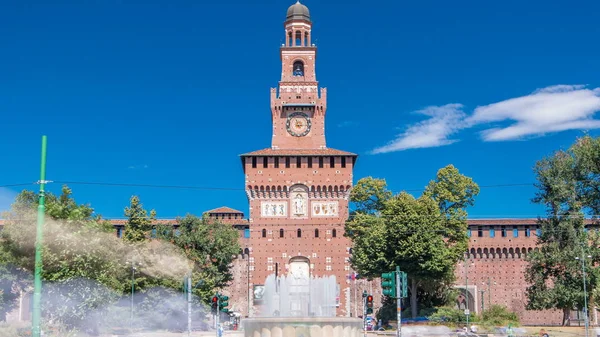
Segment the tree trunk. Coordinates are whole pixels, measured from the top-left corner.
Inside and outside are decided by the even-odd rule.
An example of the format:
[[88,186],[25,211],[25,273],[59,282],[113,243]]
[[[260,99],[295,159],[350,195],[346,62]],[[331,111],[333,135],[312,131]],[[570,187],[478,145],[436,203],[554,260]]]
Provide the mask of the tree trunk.
[[414,319],[417,317],[418,313],[417,292],[417,285],[418,287],[417,281],[413,278],[411,279],[410,288],[410,298],[411,310],[412,318]]
[[563,309],[563,319],[562,326],[566,326],[570,325],[570,318],[569,320],[570,314],[571,309]]

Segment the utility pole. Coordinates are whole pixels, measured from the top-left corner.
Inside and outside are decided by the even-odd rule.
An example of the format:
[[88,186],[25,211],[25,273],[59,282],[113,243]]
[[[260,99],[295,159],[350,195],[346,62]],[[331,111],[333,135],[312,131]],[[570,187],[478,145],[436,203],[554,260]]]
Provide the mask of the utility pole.
[[37,218],[36,238],[35,247],[35,265],[34,288],[33,302],[32,325],[32,337],[41,337],[41,300],[42,282],[41,277],[43,265],[42,255],[43,229],[45,214],[45,184],[49,182],[45,180],[46,174],[46,162],[47,136],[43,135],[42,138],[41,165],[39,185],[40,185],[39,194],[39,200]]
[[[583,250],[583,246],[582,249],[582,258],[577,257],[574,259],[581,260],[582,264],[583,283],[584,297],[584,312],[585,332],[585,336],[588,337],[589,335],[588,309],[587,300],[587,293],[586,278],[585,265],[585,261],[586,257]],[[587,256],[589,258],[591,258],[591,256]]]
[[485,290],[480,290],[481,294],[481,311],[483,314],[484,308],[484,296]]
[[364,290],[363,293],[362,297],[363,299],[363,325],[364,337],[367,337],[367,304],[366,306],[367,297],[368,295],[366,290]]
[[469,307],[469,300],[468,279],[468,270],[469,256],[469,252],[467,252],[465,256],[465,286],[466,306],[465,312],[466,318],[466,324],[468,329],[469,323],[469,318],[470,314]]
[[133,327],[133,321],[134,303],[134,296],[135,282],[134,284],[135,278],[135,262],[132,262],[132,270],[131,289],[131,296],[130,315],[130,327]]
[[216,337],[221,337],[220,334],[220,326],[219,322],[220,310],[220,305],[221,297],[219,293],[218,292],[216,296],[217,298],[217,310],[215,316],[215,317]]
[[401,278],[401,272],[399,266],[396,266],[395,279],[396,293],[397,315],[397,331],[396,335],[397,337],[401,337],[402,336],[401,329],[401,306],[402,296],[401,281],[400,276]]
[[192,331],[192,280],[191,273],[190,273],[187,279],[187,309],[188,313],[187,318],[188,332],[188,336],[190,336]]
[[491,279],[488,275],[488,305],[491,309],[491,303],[492,305],[491,298]]

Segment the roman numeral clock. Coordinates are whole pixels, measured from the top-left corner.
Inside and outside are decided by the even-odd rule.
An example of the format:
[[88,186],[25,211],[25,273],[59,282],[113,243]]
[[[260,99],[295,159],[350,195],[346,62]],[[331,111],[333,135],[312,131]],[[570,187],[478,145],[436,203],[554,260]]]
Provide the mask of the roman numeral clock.
[[301,137],[305,136],[310,132],[311,128],[311,120],[309,116],[302,112],[294,112],[288,116],[286,124],[287,131],[293,136],[297,137]]

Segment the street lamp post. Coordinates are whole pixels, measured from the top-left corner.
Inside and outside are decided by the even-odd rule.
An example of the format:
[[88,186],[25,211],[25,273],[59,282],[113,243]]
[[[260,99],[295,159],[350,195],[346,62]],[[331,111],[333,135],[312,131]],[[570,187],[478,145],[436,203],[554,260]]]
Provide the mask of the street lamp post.
[[132,271],[131,278],[131,293],[130,314],[130,325],[131,329],[133,327],[134,311],[134,302],[135,282],[135,277],[136,265],[141,266],[141,263],[136,263],[132,261],[133,262],[127,262],[127,264],[131,264]]
[[480,290],[481,294],[481,311],[483,314],[484,308],[484,296],[485,290],[481,289],[483,290]]
[[[488,302],[488,308],[491,308],[492,303],[491,298],[491,277],[488,277],[487,282],[486,281],[482,281],[482,286],[486,284],[487,283]],[[483,301],[483,293],[482,295],[482,303]],[[496,284],[496,282],[493,283]]]
[[[590,336],[589,335],[589,328],[588,315],[587,294],[586,278],[585,265],[585,257],[582,256],[582,258],[577,257],[574,259],[582,261],[583,288],[584,292],[584,315],[585,331],[586,337]],[[587,258],[591,258],[590,254],[589,256],[588,254]]]
[[469,301],[468,280],[468,268],[469,260],[470,256],[468,251],[465,255],[465,287],[466,307],[465,313],[466,317],[466,322],[467,328],[469,325],[469,318],[470,314],[469,307]]

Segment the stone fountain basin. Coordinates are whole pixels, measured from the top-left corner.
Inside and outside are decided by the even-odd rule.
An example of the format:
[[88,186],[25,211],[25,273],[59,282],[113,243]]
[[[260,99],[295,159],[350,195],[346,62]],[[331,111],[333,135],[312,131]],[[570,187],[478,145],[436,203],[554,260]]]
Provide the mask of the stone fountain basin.
[[362,334],[363,320],[358,318],[340,317],[261,317],[259,318],[247,318],[242,320],[245,337],[360,337]]

